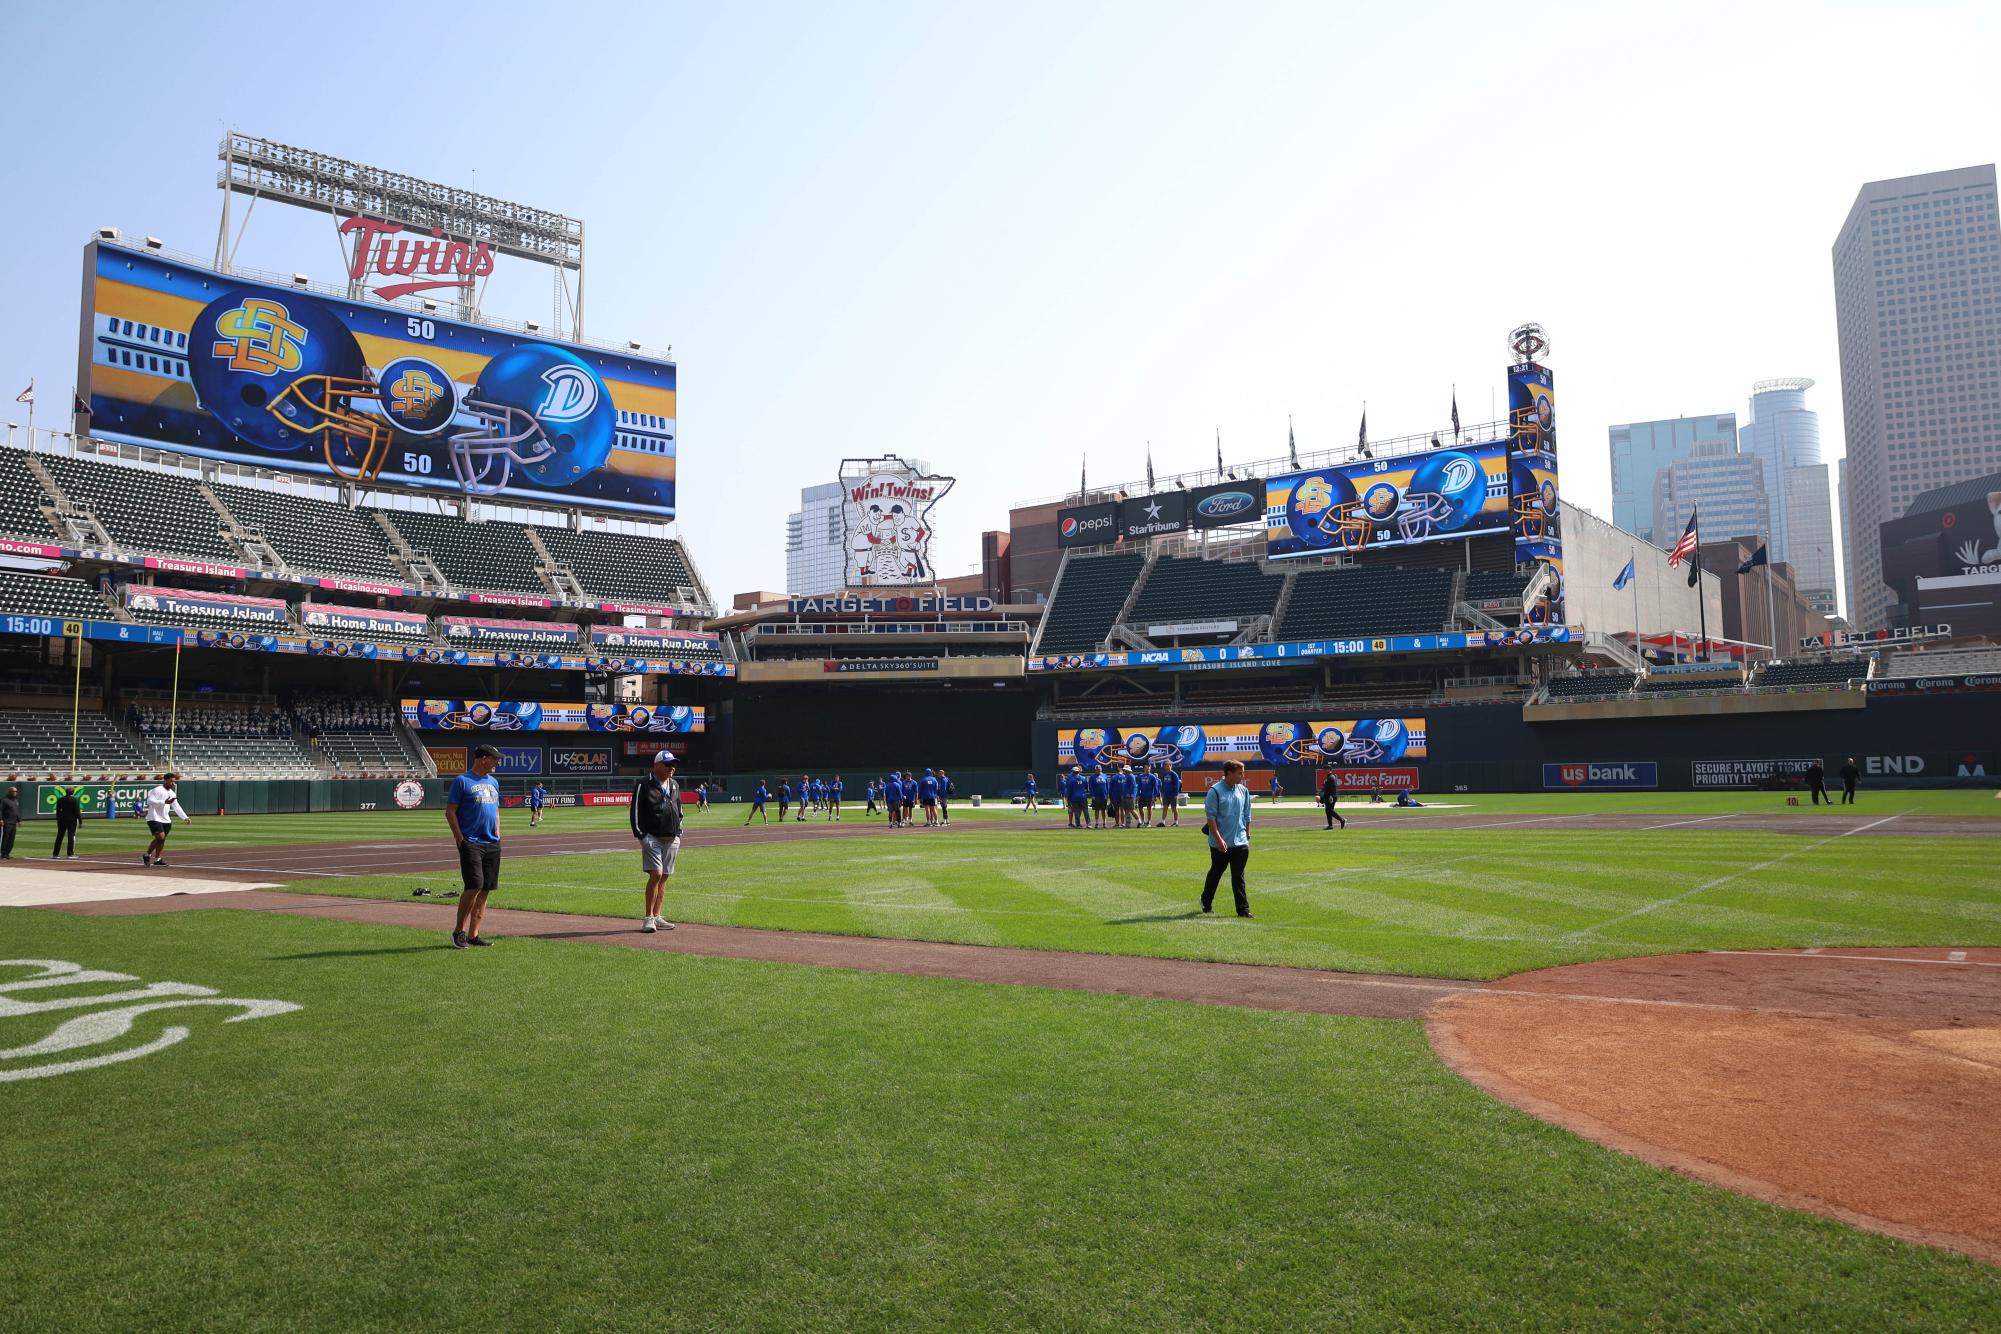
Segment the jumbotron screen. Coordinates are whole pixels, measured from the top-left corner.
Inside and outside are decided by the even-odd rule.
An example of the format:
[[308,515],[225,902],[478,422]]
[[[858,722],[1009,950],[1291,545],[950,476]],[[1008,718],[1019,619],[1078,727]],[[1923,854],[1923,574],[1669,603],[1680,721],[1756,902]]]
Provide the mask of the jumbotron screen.
[[673,517],[676,511],[677,373],[673,363],[457,321],[437,315],[250,280],[115,244],[87,246],[78,381],[88,398],[91,435],[205,457],[365,483]]
[[1384,459],[1365,459],[1273,477],[1265,482],[1267,554],[1270,559],[1319,555],[1508,531],[1512,521],[1510,463],[1507,441],[1494,440]]

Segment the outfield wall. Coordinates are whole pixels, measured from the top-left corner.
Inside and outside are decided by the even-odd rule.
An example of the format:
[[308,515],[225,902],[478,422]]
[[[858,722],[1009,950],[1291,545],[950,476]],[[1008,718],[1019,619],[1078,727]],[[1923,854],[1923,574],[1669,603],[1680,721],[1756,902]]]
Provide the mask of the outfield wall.
[[[1871,696],[1863,710],[1758,713],[1708,717],[1593,719],[1528,722],[1520,705],[1502,704],[1426,708],[1428,758],[1392,770],[1399,780],[1413,773],[1420,792],[1604,789],[1719,790],[1759,786],[1755,762],[1823,759],[1831,787],[1844,760],[1853,755],[1863,772],[1862,787],[2001,787],[2001,692],[1899,697]],[[1033,746],[1038,773],[1055,772],[1057,730],[1078,726],[1074,720],[1035,722]],[[1313,789],[1319,775],[1310,766],[1284,766],[1278,770],[1288,792],[1303,794]]]

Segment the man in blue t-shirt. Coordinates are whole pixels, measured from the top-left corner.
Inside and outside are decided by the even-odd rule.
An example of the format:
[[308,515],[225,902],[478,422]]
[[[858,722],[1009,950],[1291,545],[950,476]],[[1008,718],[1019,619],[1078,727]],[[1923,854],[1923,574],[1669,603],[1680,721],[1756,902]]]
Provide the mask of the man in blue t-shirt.
[[484,743],[473,750],[471,772],[458,774],[448,790],[444,811],[459,854],[463,891],[460,897],[452,940],[453,948],[483,947],[490,944],[479,932],[489,893],[497,887],[501,857],[498,821],[501,788],[493,774],[501,758],[497,749]]
[[1138,827],[1147,827],[1153,823],[1155,802],[1159,794],[1159,778],[1151,768],[1137,775]]
[[792,790],[788,781],[782,780],[778,786],[776,795],[779,807],[779,819],[782,823],[786,818],[792,796]]
[[1178,772],[1170,765],[1164,768],[1161,777],[1161,790],[1163,801],[1163,817],[1158,827],[1165,827],[1171,824],[1178,827],[1180,798],[1183,783]]
[[894,828],[900,825],[902,796],[901,785],[895,772],[891,772],[882,783],[883,802],[889,818],[889,827]]
[[1088,787],[1091,809],[1091,828],[1103,828],[1110,787],[1107,777],[1101,769],[1094,768],[1088,779]]
[[926,827],[937,826],[939,818],[938,805],[940,793],[940,785],[932,770],[927,768],[917,783],[918,798],[924,808]]
[[836,775],[828,787],[829,814],[831,819],[838,822],[843,818],[843,803],[844,781],[840,775]]
[[543,782],[538,779],[530,788],[527,803],[531,812],[530,827],[538,825],[541,821],[546,798],[546,791]]
[[766,810],[766,804],[770,796],[770,791],[765,781],[760,780],[752,791],[751,798],[752,803],[750,812],[745,821],[746,828],[754,819],[762,819],[765,825],[769,825],[769,817]]

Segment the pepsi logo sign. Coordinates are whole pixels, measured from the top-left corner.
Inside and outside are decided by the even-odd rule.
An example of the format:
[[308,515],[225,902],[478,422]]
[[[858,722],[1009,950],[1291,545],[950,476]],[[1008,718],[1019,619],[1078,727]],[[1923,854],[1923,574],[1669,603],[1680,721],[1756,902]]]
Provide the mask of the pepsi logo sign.
[[1075,518],[1065,518],[1061,524],[1061,535],[1065,537],[1073,537],[1077,533],[1079,526]]

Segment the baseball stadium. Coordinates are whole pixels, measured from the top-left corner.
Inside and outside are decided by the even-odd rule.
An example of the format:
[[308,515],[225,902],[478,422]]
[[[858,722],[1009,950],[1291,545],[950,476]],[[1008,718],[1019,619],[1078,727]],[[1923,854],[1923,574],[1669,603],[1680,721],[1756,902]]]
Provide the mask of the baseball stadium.
[[[1557,353],[1535,323],[1495,337],[1496,420],[1445,424],[1183,476],[1016,497],[973,573],[939,574],[931,529],[953,515],[952,478],[913,458],[825,459],[827,581],[718,595],[680,524],[678,366],[668,347],[584,334],[581,220],[232,131],[219,146],[222,223],[213,256],[109,227],[82,237],[76,394],[61,425],[10,424],[0,455],[0,761],[10,793],[0,891],[0,1280],[9,1328],[1994,1328],[2001,1320],[2001,639],[1936,618],[1863,633],[1834,624],[1741,534],[1639,541],[1563,497]],[[260,201],[336,228],[352,269],[333,283],[238,264],[231,239]],[[542,267],[562,297],[549,325],[482,309],[480,279],[498,264]]]

